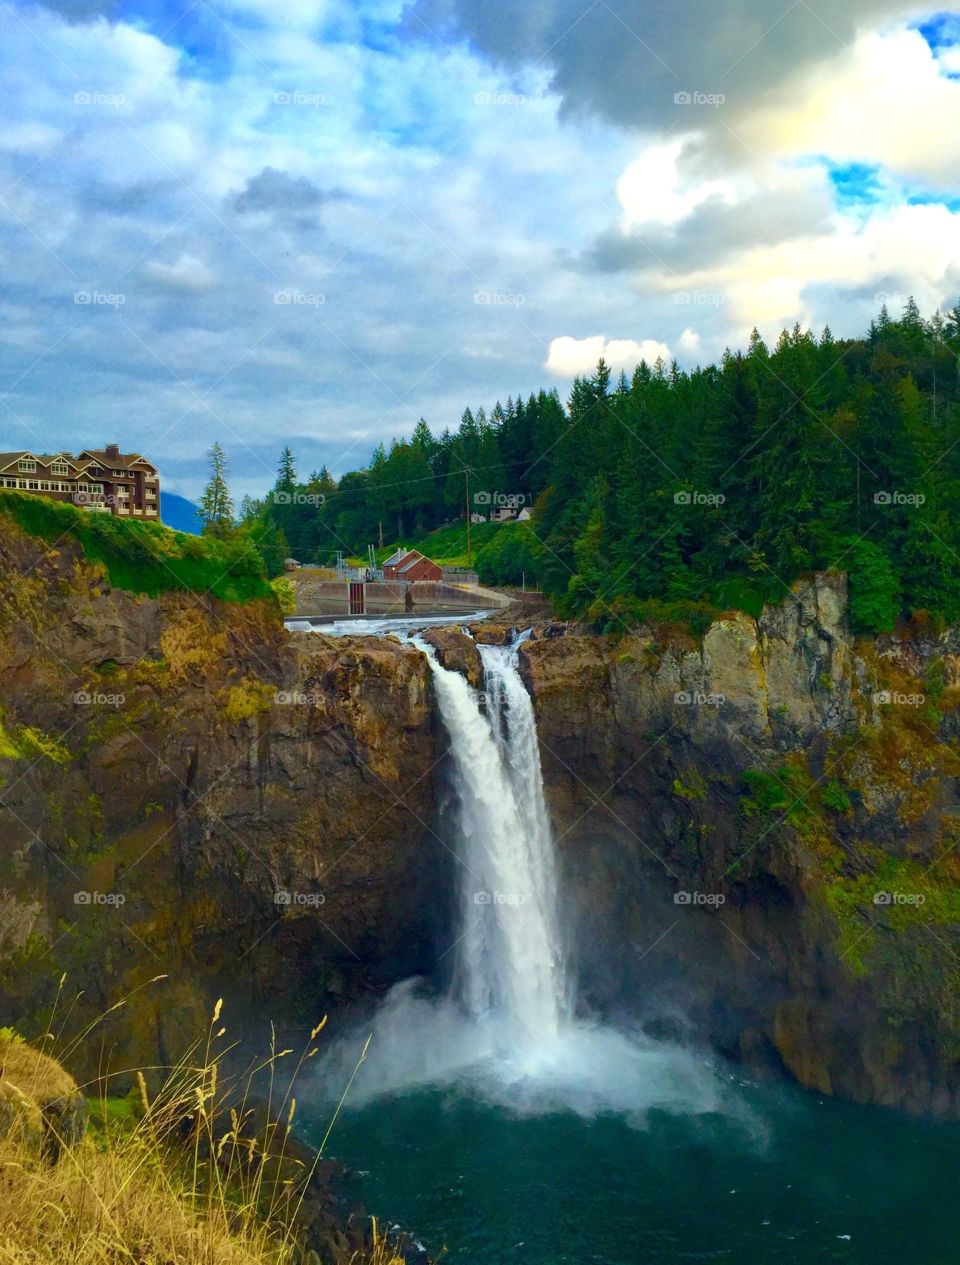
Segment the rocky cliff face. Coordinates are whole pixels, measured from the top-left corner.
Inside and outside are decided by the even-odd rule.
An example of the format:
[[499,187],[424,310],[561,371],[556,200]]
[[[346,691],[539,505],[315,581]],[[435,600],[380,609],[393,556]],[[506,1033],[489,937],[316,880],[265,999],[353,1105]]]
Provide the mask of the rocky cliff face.
[[[62,971],[68,997],[83,989],[80,1012],[93,1015],[136,993],[102,1025],[104,1057],[114,1067],[169,1060],[205,1026],[211,998],[226,993],[232,1012],[303,1023],[414,972],[430,972],[448,939],[455,863],[440,826],[445,743],[431,704],[429,674],[420,652],[394,641],[285,634],[275,609],[170,597],[152,600],[114,591],[70,548],[51,550],[5,526],[0,542],[0,778],[0,1018],[42,1031]],[[960,640],[917,626],[908,636],[857,643],[846,629],[843,577],[821,576],[758,621],[731,614],[697,640],[665,627],[605,639],[560,626],[541,627],[521,651],[522,669],[536,704],[546,785],[564,875],[564,912],[584,1004],[644,1019],[657,1032],[692,1032],[752,1066],[773,1066],[826,1093],[960,1118],[960,857],[956,794]],[[441,661],[481,682],[476,645],[455,628],[429,634]],[[484,625],[483,640],[502,641],[508,630]]]
[[73,548],[51,549],[5,525],[0,543],[0,706],[0,764],[3,841],[0,857],[0,1000],[3,1014],[41,1032],[62,970],[68,998],[83,990],[80,1015],[101,1013],[133,990],[142,990],[100,1029],[113,1068],[171,1059],[205,1027],[211,999],[225,991],[237,1008],[284,1021],[312,1021],[339,1003],[431,965],[437,911],[448,909],[441,886],[446,849],[434,830],[435,735],[423,657],[393,640],[360,639],[346,645],[315,634],[286,635],[277,610],[264,604],[233,606],[180,595],[150,600],[111,590]]
[[956,636],[913,632],[908,639],[855,643],[845,625],[845,579],[822,575],[758,621],[737,614],[713,624],[699,645],[653,629],[612,641],[576,635],[527,642],[521,655],[538,714],[546,783],[564,866],[567,912],[586,1001],[640,1015],[664,1032],[695,1030],[738,1059],[781,1067],[805,1085],[847,1098],[956,1117],[960,1114],[960,971],[960,865],[958,859],[956,707],[960,697]]

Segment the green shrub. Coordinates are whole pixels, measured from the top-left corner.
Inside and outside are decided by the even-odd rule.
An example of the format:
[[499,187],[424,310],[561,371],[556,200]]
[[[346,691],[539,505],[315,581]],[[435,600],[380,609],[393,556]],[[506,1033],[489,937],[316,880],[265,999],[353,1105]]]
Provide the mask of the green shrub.
[[852,807],[848,794],[842,785],[838,780],[833,779],[824,786],[821,795],[821,800],[824,806],[839,814],[844,814],[850,812]]
[[272,597],[261,556],[248,537],[222,540],[176,532],[161,524],[121,518],[105,513],[93,512],[41,496],[0,491],[0,513],[12,518],[24,531],[53,544],[67,537],[76,541],[89,561],[102,564],[113,587],[154,597],[168,591],[183,591],[208,595],[227,601],[244,601]]

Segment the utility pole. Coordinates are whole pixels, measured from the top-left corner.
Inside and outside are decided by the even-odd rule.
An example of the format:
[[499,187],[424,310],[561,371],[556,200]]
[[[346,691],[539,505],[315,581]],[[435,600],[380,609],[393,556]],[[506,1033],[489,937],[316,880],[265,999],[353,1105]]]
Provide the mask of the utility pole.
[[468,568],[472,568],[471,529],[471,513],[469,493],[469,467],[465,467],[465,478],[466,521],[467,525],[467,556]]

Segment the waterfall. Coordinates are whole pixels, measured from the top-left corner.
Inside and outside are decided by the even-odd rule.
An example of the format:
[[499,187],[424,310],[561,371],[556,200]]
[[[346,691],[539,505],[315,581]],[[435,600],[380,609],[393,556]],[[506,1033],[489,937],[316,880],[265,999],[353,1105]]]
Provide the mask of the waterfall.
[[371,1049],[350,1092],[354,1103],[427,1085],[457,1085],[521,1114],[570,1109],[586,1116],[613,1110],[640,1120],[650,1108],[703,1112],[716,1109],[720,1094],[711,1072],[692,1054],[634,1031],[625,1032],[573,1014],[561,937],[554,844],[545,801],[533,704],[518,671],[520,639],[510,647],[479,645],[484,672],[483,691],[476,691],[459,672],[443,668],[431,646],[413,637],[429,664],[437,704],[448,740],[455,803],[452,848],[460,864],[458,904],[449,948],[439,956],[456,955],[449,993],[440,996],[417,978],[394,985],[369,1024],[343,1035],[326,1054],[320,1069],[326,1096],[334,1101],[357,1069],[358,1049]]
[[448,735],[458,802],[456,813],[461,866],[455,994],[475,1021],[493,1020],[502,1041],[518,1046],[548,1043],[556,1037],[568,1010],[557,916],[557,889],[553,840],[544,797],[533,705],[518,672],[518,647],[480,646],[479,650],[484,669],[484,688],[480,697],[459,672],[442,668],[430,646],[417,642],[428,658],[440,713]]

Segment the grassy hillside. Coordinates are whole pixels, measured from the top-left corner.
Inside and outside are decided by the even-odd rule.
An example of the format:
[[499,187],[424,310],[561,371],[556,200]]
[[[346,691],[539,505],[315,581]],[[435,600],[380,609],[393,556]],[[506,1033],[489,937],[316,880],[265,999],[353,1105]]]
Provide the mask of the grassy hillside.
[[[380,564],[400,545],[419,551],[442,566],[468,566],[466,523],[458,522],[421,535],[411,535],[376,552],[377,560]],[[487,522],[470,526],[470,537],[474,565],[479,550],[493,539],[505,524]]]
[[217,597],[226,601],[240,602],[272,596],[260,555],[247,537],[228,542],[176,532],[158,523],[119,518],[107,513],[92,512],[40,496],[0,490],[0,527],[4,517],[12,519],[20,528],[52,545],[69,538],[77,542],[88,560],[103,565],[114,587],[155,597],[167,591],[184,591]]
[[[250,1082],[233,1083],[223,1066],[225,1028],[219,1028],[220,1002],[207,1032],[164,1077],[158,1068],[136,1073],[137,1084],[125,1098],[86,1097],[61,1063],[26,1042],[12,1028],[0,1028],[0,1164],[5,1198],[0,1202],[0,1261],[7,1265],[241,1265],[319,1265],[320,1257],[347,1265],[404,1265],[403,1247],[378,1230],[377,1224],[348,1231],[328,1210],[333,1200],[317,1153],[303,1150],[292,1135],[296,1098],[255,1102],[250,1096]],[[270,1070],[293,1052],[272,1050],[260,1067]],[[309,1045],[291,1071],[294,1078],[317,1047]],[[323,1021],[311,1032],[311,1043],[323,1026]]]

